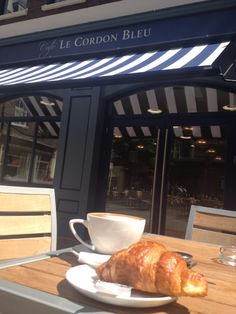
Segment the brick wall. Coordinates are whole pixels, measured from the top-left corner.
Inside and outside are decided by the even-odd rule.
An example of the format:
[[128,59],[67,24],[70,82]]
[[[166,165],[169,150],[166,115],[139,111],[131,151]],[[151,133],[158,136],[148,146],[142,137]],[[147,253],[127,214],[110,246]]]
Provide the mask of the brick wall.
[[28,14],[25,16],[18,17],[1,20],[0,21],[0,26],[12,23],[30,19],[37,18],[50,15],[76,10],[89,7],[96,6],[108,3],[120,1],[122,0],[88,0],[84,3],[73,5],[69,5],[61,8],[45,11],[41,10],[41,6],[45,4],[47,4],[47,0],[28,0]]

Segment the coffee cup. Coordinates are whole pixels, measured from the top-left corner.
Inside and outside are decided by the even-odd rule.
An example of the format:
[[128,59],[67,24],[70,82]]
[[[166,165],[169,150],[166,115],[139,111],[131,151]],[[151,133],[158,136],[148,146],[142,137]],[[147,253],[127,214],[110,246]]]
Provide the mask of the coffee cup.
[[[140,240],[142,236],[145,226],[146,221],[144,218],[128,215],[115,213],[97,212],[92,212],[87,214],[87,219],[72,219],[69,221],[69,225],[72,232],[76,239],[84,245],[94,251],[101,253],[108,254],[112,254],[117,251],[127,247],[132,244]],[[82,239],[75,229],[75,224],[82,224],[88,229],[88,233],[90,237],[92,244],[91,245]]]

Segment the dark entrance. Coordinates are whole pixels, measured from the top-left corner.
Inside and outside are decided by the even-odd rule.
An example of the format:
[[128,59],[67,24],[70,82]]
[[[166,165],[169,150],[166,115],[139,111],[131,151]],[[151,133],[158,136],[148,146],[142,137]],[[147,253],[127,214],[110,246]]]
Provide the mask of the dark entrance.
[[189,212],[191,205],[196,204],[209,207],[233,209],[235,198],[234,188],[235,184],[235,171],[234,167],[235,151],[235,136],[236,114],[222,109],[226,103],[233,108],[234,94],[225,90],[192,86],[174,86],[172,87],[158,87],[135,91],[113,101],[112,105],[113,109],[109,127],[110,131],[111,153],[107,165],[108,177],[107,175],[105,210],[126,213],[141,216],[147,219],[146,231],[150,231],[180,237],[184,237]]

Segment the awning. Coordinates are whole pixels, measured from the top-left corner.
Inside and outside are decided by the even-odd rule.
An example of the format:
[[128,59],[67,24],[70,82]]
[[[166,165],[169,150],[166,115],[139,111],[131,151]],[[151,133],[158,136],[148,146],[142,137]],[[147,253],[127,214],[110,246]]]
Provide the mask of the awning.
[[127,75],[149,73],[155,73],[161,71],[192,69],[205,69],[214,68],[214,63],[219,57],[229,44],[229,42],[222,42],[222,43],[199,45],[200,46],[178,48],[160,51],[155,51],[137,54],[131,54],[123,56],[113,56],[100,59],[91,59],[83,61],[74,61],[63,63],[58,63],[21,67],[17,68],[5,69],[0,71],[0,86],[7,86],[21,84],[28,84],[48,82],[71,81],[84,79],[105,78]]
[[[236,100],[236,94],[222,89],[199,86],[185,86],[158,86],[143,90],[139,90],[134,93],[128,94],[124,94],[121,98],[114,100],[110,104],[113,108],[113,115],[112,119],[116,121],[114,124],[114,136],[117,138],[148,138],[157,136],[157,128],[155,125],[141,124],[126,125],[121,122],[123,117],[130,121],[131,117],[135,118],[144,117],[138,121],[144,121],[153,115],[147,109],[160,109],[163,114],[205,113],[224,112],[223,107],[226,105],[234,107]],[[16,104],[20,103],[20,107],[26,109],[28,117],[33,117],[37,118],[39,125],[39,136],[58,137],[60,129],[60,122],[63,105],[62,101],[53,97],[38,95],[24,95],[16,99]],[[225,128],[219,125],[206,126],[187,126],[175,125],[173,132],[176,137],[187,136],[191,136],[192,139],[196,138],[208,138],[217,139],[225,137]],[[40,120],[41,117],[52,117],[49,121]],[[9,109],[9,113],[14,111]]]

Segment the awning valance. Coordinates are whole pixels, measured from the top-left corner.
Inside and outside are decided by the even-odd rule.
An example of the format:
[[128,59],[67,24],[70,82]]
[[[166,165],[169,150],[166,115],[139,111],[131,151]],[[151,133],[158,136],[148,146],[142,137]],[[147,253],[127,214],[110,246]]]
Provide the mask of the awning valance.
[[160,71],[164,71],[181,69],[202,68],[202,69],[212,67],[217,58],[219,57],[229,44],[229,42],[221,42],[223,43],[208,44],[191,47],[185,47],[159,51],[155,51],[137,54],[130,54],[122,56],[113,56],[100,59],[91,59],[83,61],[74,61],[62,63],[57,63],[42,65],[38,65],[0,70],[0,86],[5,86],[21,84],[28,84],[48,82],[71,81],[82,79],[101,78],[135,74],[150,73],[154,73]]

